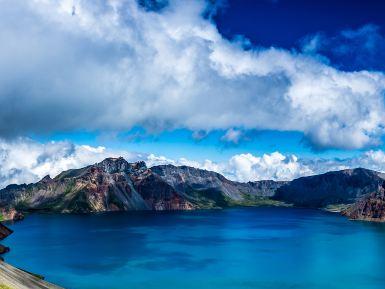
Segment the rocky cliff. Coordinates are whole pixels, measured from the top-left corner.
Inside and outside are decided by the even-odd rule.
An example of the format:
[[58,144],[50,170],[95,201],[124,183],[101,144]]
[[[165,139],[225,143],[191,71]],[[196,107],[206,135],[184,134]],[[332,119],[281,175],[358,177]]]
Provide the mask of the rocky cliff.
[[54,178],[47,176],[35,184],[11,185],[0,191],[0,207],[10,209],[15,208],[19,211],[85,212],[143,210],[189,210],[201,208],[215,208],[224,207],[251,197],[262,198],[274,195],[275,189],[284,183],[265,181],[244,184],[230,181],[221,175],[216,173],[189,167],[159,166],[148,168],[144,162],[129,163],[122,158],[108,158],[101,162],[84,168],[65,171]]

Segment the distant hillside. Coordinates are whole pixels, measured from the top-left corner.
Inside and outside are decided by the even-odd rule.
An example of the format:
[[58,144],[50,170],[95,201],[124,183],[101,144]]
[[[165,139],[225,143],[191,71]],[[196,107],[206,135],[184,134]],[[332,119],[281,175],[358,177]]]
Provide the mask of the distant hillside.
[[319,175],[299,178],[292,181],[278,188],[274,198],[286,202],[291,203],[297,206],[306,207],[322,208],[330,205],[347,204],[353,203],[365,195],[373,192],[377,190],[379,186],[383,183],[385,176],[384,174],[361,168],[351,169],[338,171],[334,171]]

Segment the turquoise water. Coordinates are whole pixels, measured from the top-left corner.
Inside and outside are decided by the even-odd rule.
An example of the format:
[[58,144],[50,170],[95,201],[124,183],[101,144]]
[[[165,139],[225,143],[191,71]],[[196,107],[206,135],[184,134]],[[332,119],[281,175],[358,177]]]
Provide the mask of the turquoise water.
[[314,288],[331,289],[335,288],[364,289],[385,288],[385,225],[350,221],[338,215],[314,210],[286,208],[244,208],[223,210],[163,213],[118,213],[94,215],[30,215],[24,221],[11,225],[15,232],[5,242],[12,250],[4,258],[12,264],[33,272],[44,274],[49,281],[74,289],[103,289],[126,288],[160,289],[219,288],[223,289],[264,288]]

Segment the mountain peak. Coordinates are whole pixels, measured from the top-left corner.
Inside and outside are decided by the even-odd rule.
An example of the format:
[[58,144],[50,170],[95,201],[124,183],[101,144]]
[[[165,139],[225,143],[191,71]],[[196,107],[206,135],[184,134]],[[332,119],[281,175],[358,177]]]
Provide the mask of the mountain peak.
[[41,179],[40,182],[43,183],[47,183],[52,181],[52,177],[51,179],[50,175],[47,175]]
[[119,157],[117,158],[107,158],[105,159],[101,162],[96,164],[96,166],[100,168],[107,173],[111,173],[128,172],[136,171],[141,169],[145,169],[147,168],[145,162],[141,161],[133,163],[128,163],[123,157]]

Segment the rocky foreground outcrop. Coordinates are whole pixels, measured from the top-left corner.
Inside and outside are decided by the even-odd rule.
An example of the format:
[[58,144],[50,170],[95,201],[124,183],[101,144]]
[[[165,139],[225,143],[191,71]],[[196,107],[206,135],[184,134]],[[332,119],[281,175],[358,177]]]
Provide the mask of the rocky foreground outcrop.
[[23,219],[24,217],[23,213],[22,213],[18,211],[13,207],[12,206],[10,207],[6,206],[8,207],[4,207],[0,208],[0,217],[1,221],[18,221]]
[[129,163],[122,158],[108,158],[101,162],[84,168],[65,171],[54,178],[47,176],[35,184],[10,185],[0,191],[0,208],[13,208],[20,212],[35,211],[66,212],[91,212],[114,211],[143,210],[189,210],[207,208],[217,208],[224,207],[234,204],[241,204],[246,200],[250,203],[257,202],[262,198],[273,196],[276,189],[285,183],[269,181],[264,181],[249,183],[241,183],[233,182],[216,173],[189,167],[159,166],[148,168],[144,162]]

